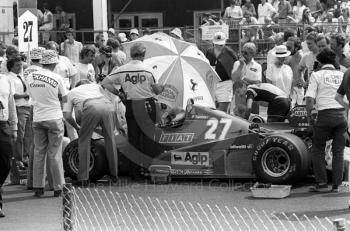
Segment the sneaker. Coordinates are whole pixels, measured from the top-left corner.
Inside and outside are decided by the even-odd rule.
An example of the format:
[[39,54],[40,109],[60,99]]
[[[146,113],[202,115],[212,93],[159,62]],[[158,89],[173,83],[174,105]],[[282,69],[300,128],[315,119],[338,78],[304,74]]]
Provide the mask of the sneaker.
[[62,194],[62,190],[55,190],[54,193],[54,197],[60,197]]
[[34,196],[37,197],[42,197],[44,194],[44,189],[42,188],[38,188],[34,189]]
[[329,192],[330,190],[328,184],[324,183],[317,183],[316,185],[312,186],[309,188],[309,192]]
[[340,192],[340,189],[338,185],[333,185],[332,188],[331,192],[337,193]]

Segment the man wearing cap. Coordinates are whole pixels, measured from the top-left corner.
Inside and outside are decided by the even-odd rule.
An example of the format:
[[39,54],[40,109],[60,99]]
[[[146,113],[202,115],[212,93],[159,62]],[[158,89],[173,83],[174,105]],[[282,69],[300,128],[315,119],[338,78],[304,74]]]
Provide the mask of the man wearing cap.
[[71,62],[74,63],[78,63],[79,61],[79,54],[83,47],[82,43],[75,40],[74,35],[74,29],[70,28],[65,33],[67,39],[62,42],[60,48],[62,56],[63,55],[70,59]]
[[[313,130],[312,149],[311,153],[312,157],[313,168],[316,180],[316,185],[310,188],[310,191],[317,192],[322,192],[329,191],[325,161],[325,148],[327,140],[332,139],[332,152],[333,156],[332,163],[332,191],[338,192],[343,178],[343,168],[345,140],[345,134],[347,126],[346,115],[344,107],[335,100],[335,97],[338,89],[341,85],[343,78],[343,73],[334,67],[337,66],[336,55],[331,49],[325,48],[316,57],[322,69],[311,74],[309,86],[305,96],[306,98],[306,106],[309,123],[313,126]],[[316,110],[318,111],[317,120],[315,121],[311,114],[316,100]]]
[[182,32],[181,31],[179,28],[174,28],[170,33],[169,35],[172,37],[176,38],[177,39],[184,40],[182,36]]
[[276,58],[274,63],[271,68],[267,70],[266,75],[267,82],[272,84],[284,91],[287,96],[290,96],[291,92],[293,77],[293,72],[290,66],[284,64],[286,57],[290,56],[291,52],[286,49],[288,48],[284,45],[281,45],[276,47],[273,53]]
[[[53,41],[49,41],[46,45],[46,49],[55,51],[58,57],[58,61],[57,65],[55,65],[54,73],[58,74],[63,80],[65,84],[66,89],[68,90],[72,88],[74,88],[79,77],[79,74],[77,70],[74,66],[72,62],[66,57],[58,54],[59,47],[57,43]],[[65,122],[67,134],[70,140],[74,140],[78,138],[78,134],[75,130],[69,123]]]
[[35,192],[35,196],[39,197],[43,195],[45,183],[44,171],[46,162],[46,158],[48,158],[49,166],[52,178],[53,178],[54,196],[60,196],[62,191],[63,184],[65,183],[63,172],[62,153],[62,145],[64,132],[63,117],[61,108],[60,97],[65,98],[68,92],[64,84],[62,77],[53,72],[59,60],[56,52],[52,50],[45,50],[40,61],[44,69],[29,74],[27,85],[28,91],[33,101],[33,119],[34,141],[35,146],[34,153],[33,185]]
[[[28,83],[28,75],[32,73],[38,71],[42,69],[42,64],[41,66],[40,61],[42,57],[42,53],[44,52],[45,48],[39,47],[30,51],[30,59],[31,57],[30,65],[24,70],[23,75],[23,79],[25,83]],[[29,159],[27,171],[27,189],[33,189],[33,167],[34,151],[34,147],[33,138],[32,138],[28,141],[24,140],[25,145],[29,150]],[[31,133],[33,134],[32,130],[33,114],[33,108],[31,108],[31,121],[30,119]],[[31,141],[32,142],[28,144],[29,141]]]
[[134,28],[130,30],[130,40],[133,41],[139,38],[139,33],[137,29],[135,28]]
[[112,38],[115,37],[115,30],[113,28],[109,28],[107,32],[108,38]]
[[[154,77],[152,73],[152,68],[147,66],[143,62],[145,56],[146,50],[145,46],[140,43],[135,43],[130,49],[130,55],[132,59],[130,62],[118,68],[103,80],[102,86],[114,94],[119,95],[119,91],[115,87],[115,85],[121,85],[127,97],[126,106],[126,117],[128,129],[128,137],[130,144],[143,153],[152,157],[157,154],[154,149],[153,138],[148,135],[153,134],[156,115],[154,97],[159,94],[164,90],[164,86],[156,84]],[[136,178],[141,175],[139,167],[134,165],[131,170],[131,175]],[[140,166],[148,167],[141,159],[141,163],[136,163]]]
[[[105,93],[101,86],[86,79],[78,82],[77,86],[68,93],[67,98],[67,102],[64,106],[63,113],[64,111],[64,117],[75,129],[79,131],[79,143],[78,147],[79,157],[78,182],[79,185],[86,185],[89,179],[90,153],[90,146],[92,134],[98,125],[102,125],[106,149],[106,154],[108,162],[110,175],[112,180],[116,180],[118,174],[117,173],[118,161],[117,159],[118,155],[114,132],[116,128],[116,112],[115,108],[109,99],[105,95]],[[72,114],[73,108],[77,119],[75,120]]]
[[227,113],[230,102],[231,103],[233,96],[233,90],[231,76],[232,71],[234,62],[238,60],[237,55],[233,50],[226,46],[226,35],[222,32],[218,32],[214,34],[213,42],[213,47],[209,48],[206,54],[206,58],[208,59],[210,64],[215,70],[221,79],[221,82],[218,83],[215,95],[216,95],[216,100],[218,104],[217,108]]
[[119,33],[118,36],[122,44],[123,43],[124,43],[128,41],[127,37],[125,33]]

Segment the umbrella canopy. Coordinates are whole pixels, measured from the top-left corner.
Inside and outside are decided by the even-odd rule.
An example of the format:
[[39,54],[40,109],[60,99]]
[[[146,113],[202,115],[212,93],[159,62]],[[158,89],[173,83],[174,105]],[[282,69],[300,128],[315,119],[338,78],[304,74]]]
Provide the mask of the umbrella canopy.
[[158,83],[166,85],[163,93],[157,97],[159,101],[173,107],[181,107],[185,109],[188,99],[193,98],[196,103],[204,106],[215,107],[213,97],[215,93],[216,84],[220,79],[216,72],[210,65],[203,53],[194,45],[171,37],[163,33],[156,33],[154,34],[142,37],[134,41],[123,44],[128,57],[130,48],[135,43],[139,42],[146,46],[146,53],[144,63],[152,67],[154,71],[153,73]]

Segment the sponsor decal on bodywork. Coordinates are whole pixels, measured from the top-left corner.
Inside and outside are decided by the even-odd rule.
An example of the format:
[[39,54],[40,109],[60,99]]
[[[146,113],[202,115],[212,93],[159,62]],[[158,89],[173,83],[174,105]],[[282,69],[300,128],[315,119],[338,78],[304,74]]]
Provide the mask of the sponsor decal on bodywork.
[[214,174],[214,170],[212,169],[171,169],[171,175],[210,175]]
[[159,143],[171,144],[176,143],[191,143],[193,139],[194,135],[194,133],[163,133],[160,138]]
[[209,152],[171,152],[171,164],[178,165],[185,165],[200,166],[204,166],[208,167],[209,165]]
[[233,144],[235,145],[231,145],[229,149],[232,150],[251,150],[255,147],[254,146],[253,144]]

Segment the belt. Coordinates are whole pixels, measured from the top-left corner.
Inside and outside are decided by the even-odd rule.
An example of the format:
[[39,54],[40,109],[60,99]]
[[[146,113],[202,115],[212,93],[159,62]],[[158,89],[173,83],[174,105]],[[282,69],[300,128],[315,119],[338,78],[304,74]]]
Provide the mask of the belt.
[[29,109],[33,106],[16,106],[16,108],[24,108]]
[[137,99],[128,99],[125,101],[130,102],[134,101],[139,102],[149,100],[155,100],[155,99],[151,97],[151,98]]

